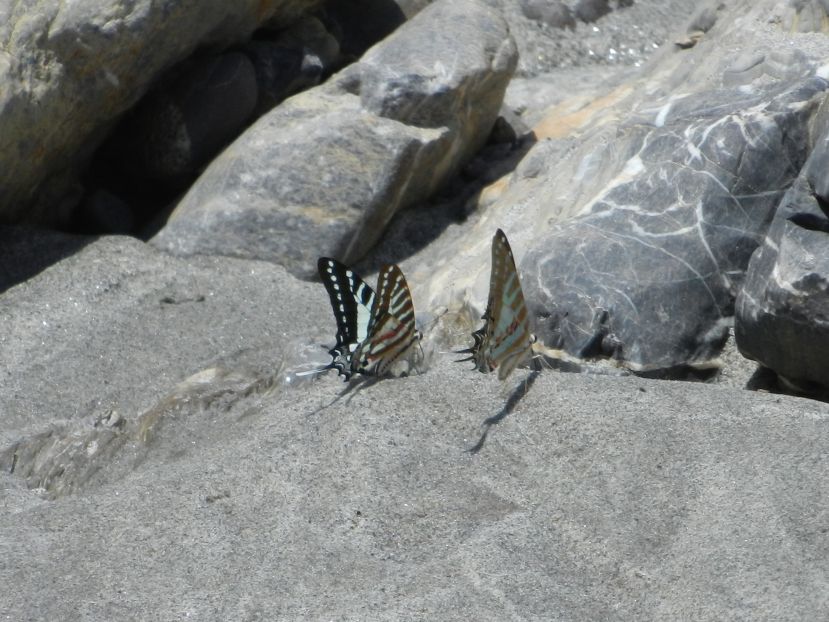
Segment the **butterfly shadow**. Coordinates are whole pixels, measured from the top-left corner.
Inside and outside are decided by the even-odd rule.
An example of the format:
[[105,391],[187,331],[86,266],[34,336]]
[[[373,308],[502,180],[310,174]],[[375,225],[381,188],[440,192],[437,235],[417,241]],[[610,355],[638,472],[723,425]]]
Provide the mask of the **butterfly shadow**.
[[348,382],[347,386],[330,402],[321,406],[310,412],[307,416],[311,417],[336,404],[339,400],[348,395],[348,397],[345,402],[346,406],[350,404],[351,400],[361,391],[370,387],[382,380],[382,377],[366,376],[360,376]]
[[518,404],[528,392],[541,373],[541,369],[533,369],[524,381],[518,384],[510,394],[503,408],[496,414],[486,419],[482,424],[484,427],[481,437],[475,445],[466,451],[471,454],[476,454],[482,450],[492,427],[498,424],[514,411]]

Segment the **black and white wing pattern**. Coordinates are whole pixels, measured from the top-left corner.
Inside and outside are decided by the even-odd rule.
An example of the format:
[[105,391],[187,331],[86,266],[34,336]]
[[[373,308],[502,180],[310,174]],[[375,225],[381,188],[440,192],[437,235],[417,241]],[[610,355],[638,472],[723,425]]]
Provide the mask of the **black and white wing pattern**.
[[513,255],[508,241],[502,230],[498,228],[492,240],[492,262],[489,294],[483,327],[472,333],[474,345],[461,353],[471,353],[470,357],[461,360],[473,360],[477,370],[484,372],[490,372],[498,369],[499,380],[503,380],[519,365],[527,360],[531,355],[534,338],[529,329],[528,313]]
[[347,380],[353,375],[353,355],[368,336],[376,299],[375,292],[353,270],[333,258],[321,257],[318,261],[318,271],[328,294],[337,325],[336,345],[329,351],[333,362],[317,371],[334,369]]
[[421,338],[420,332],[416,330],[414,306],[406,280],[400,268],[395,264],[383,266],[378,277],[377,292],[372,309],[367,338],[360,343],[351,362],[353,372],[367,375],[382,376],[387,373],[395,362],[410,355],[412,346]]
[[348,381],[352,375],[384,376],[396,361],[408,356],[411,347],[422,337],[415,327],[415,316],[411,295],[405,278],[398,265],[385,265],[379,274],[376,294],[352,269],[334,259],[323,257],[318,260],[318,270],[327,292],[337,323],[337,343],[329,352],[333,361],[325,367],[300,374],[318,373],[334,369]]

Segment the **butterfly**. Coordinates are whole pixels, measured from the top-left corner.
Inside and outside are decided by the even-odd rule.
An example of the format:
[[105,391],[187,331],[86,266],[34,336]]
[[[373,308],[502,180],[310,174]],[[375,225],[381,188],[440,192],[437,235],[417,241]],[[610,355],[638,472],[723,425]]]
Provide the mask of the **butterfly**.
[[476,369],[485,373],[498,369],[499,380],[504,380],[520,364],[530,358],[535,337],[530,333],[528,315],[522,290],[512,251],[503,230],[498,229],[493,237],[491,254],[492,258],[489,295],[486,311],[483,317],[484,326],[471,334],[475,343],[470,349],[459,351],[472,355],[460,361],[474,360]]
[[416,330],[414,308],[407,282],[400,268],[394,264],[383,266],[378,276],[377,293],[350,268],[332,258],[321,257],[318,261],[318,270],[329,297],[337,324],[336,345],[328,352],[332,357],[332,362],[314,373],[334,369],[347,381],[356,373],[371,376],[382,376],[387,374],[395,363],[408,355],[413,345],[421,339],[421,333]]

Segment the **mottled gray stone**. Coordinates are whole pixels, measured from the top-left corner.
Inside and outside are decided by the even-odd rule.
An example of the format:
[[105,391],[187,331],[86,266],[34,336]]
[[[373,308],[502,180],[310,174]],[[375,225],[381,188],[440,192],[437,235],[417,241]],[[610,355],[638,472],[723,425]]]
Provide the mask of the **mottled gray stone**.
[[[98,428],[130,437],[87,486],[49,502],[45,491],[29,490],[17,473],[0,472],[1,611],[12,619],[145,620],[187,618],[205,620],[355,619],[770,620],[818,620],[825,611],[829,556],[825,483],[829,474],[829,406],[817,402],[704,385],[547,372],[536,379],[513,413],[492,429],[482,450],[474,456],[466,451],[480,438],[481,422],[504,407],[505,389],[492,377],[474,373],[444,358],[426,375],[382,382],[357,393],[351,401],[314,413],[342,387],[334,377],[293,390],[245,392],[250,380],[202,374],[170,395],[147,393],[147,411],[159,414],[147,437],[105,427],[110,419],[100,417]],[[291,322],[300,333],[311,329],[309,319],[295,312]],[[78,390],[61,382],[68,404],[78,400]],[[96,424],[76,429],[82,442]],[[58,364],[39,357],[47,374]]]
[[596,21],[605,15],[611,12],[611,8],[608,0],[580,0],[576,3],[574,11],[577,17],[582,21],[588,23]]
[[118,117],[136,103],[163,71],[190,55],[199,46],[222,46],[244,39],[265,20],[275,16],[286,21],[317,5],[317,0],[282,0],[264,3],[253,0],[229,3],[223,0],[139,2],[119,0],[80,0],[68,3],[57,0],[41,0],[37,2],[0,2],[0,139],[0,222],[14,222],[22,220],[52,223],[65,221],[75,202],[61,200],[76,181],[80,168]]
[[539,236],[523,262],[525,292],[541,338],[546,344],[582,356],[602,355],[618,358],[636,369],[651,370],[706,363],[721,350],[749,258],[762,239],[783,191],[793,182],[808,154],[809,120],[829,84],[819,79],[748,97],[737,91],[707,93],[675,101],[657,128],[628,125],[628,177],[592,203],[582,215],[553,227],[547,235]]
[[255,116],[261,116],[289,96],[318,84],[324,76],[332,72],[340,62],[340,48],[338,42],[318,18],[307,16],[290,26],[270,36],[264,36],[247,43],[242,49],[254,63],[259,93]]
[[807,391],[813,384],[829,389],[829,184],[826,179],[829,168],[829,134],[824,134],[817,143],[802,173],[782,201],[762,246],[754,253],[748,268],[745,284],[737,300],[735,335],[742,354],[773,370],[790,383]]
[[355,63],[321,86],[291,98],[260,119],[215,160],[185,196],[153,243],[176,254],[213,253],[265,259],[285,265],[294,275],[312,276],[319,255],[336,256],[351,264],[372,247],[395,212],[432,194],[484,143],[494,123],[516,60],[514,44],[502,19],[490,9],[472,0],[434,3]]

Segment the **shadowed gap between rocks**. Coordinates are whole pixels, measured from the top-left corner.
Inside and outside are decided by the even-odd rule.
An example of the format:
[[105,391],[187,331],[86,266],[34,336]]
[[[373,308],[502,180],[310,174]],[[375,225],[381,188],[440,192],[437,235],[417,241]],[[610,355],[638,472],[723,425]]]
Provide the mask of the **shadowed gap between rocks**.
[[147,241],[162,227],[173,208],[210,161],[258,118],[290,96],[324,82],[406,21],[405,15],[393,0],[354,1],[329,3],[289,25],[264,23],[247,41],[221,50],[201,48],[157,77],[147,93],[111,127],[80,176],[81,195],[65,229],[75,234],[128,234]]

